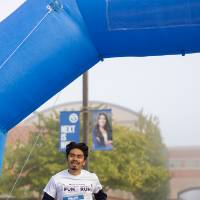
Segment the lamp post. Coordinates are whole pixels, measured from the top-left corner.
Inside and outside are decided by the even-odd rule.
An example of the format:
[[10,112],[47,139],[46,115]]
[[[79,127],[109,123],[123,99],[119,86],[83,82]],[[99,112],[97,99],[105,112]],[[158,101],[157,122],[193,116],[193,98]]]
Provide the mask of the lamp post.
[[[82,139],[85,144],[88,145],[88,136],[89,128],[88,107],[88,71],[86,71],[83,75],[83,95],[82,108],[83,124],[83,136],[82,134],[83,138]],[[84,168],[87,170],[88,170],[88,160]]]

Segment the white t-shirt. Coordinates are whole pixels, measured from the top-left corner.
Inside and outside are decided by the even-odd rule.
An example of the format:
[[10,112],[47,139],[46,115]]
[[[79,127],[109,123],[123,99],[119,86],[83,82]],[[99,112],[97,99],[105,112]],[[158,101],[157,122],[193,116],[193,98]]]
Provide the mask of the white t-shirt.
[[51,177],[50,181],[48,183],[44,189],[44,193],[45,192],[57,200],[91,200],[93,199],[92,195],[93,193],[97,193],[102,189],[102,185],[101,185],[97,176],[93,173],[91,173],[85,170],[81,170],[81,174],[76,176],[69,174],[68,170],[64,170]]

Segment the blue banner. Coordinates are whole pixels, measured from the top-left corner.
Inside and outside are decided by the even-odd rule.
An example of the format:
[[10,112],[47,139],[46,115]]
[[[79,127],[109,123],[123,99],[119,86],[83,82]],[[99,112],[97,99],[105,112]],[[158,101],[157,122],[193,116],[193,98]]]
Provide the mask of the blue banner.
[[92,129],[93,146],[93,150],[111,150],[113,145],[112,130],[112,114],[111,109],[106,109],[102,110],[94,110],[92,113],[93,128]]
[[78,111],[64,111],[60,113],[60,129],[59,142],[60,140],[59,149],[61,151],[65,151],[66,149],[66,145],[70,143],[72,141],[76,142],[80,142],[80,112]]

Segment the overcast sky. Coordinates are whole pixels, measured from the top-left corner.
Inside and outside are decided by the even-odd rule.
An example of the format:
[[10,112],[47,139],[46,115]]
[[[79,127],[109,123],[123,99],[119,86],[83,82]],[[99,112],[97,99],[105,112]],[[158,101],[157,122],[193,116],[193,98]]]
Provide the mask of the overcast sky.
[[[160,120],[160,128],[161,128],[164,141],[168,146],[183,145],[200,145],[200,93],[200,54],[194,54],[183,56],[167,56],[157,57],[135,58],[122,58],[108,59],[103,62],[99,63],[89,71],[89,99],[91,100],[104,101],[117,104],[128,108],[137,111],[144,109],[145,114],[152,114],[157,116]],[[56,105],[61,103],[82,100],[82,83],[81,78],[78,78],[61,92]],[[4,20],[10,14],[27,0],[0,0],[0,21]],[[54,105],[55,97],[54,97],[38,109],[41,110]]]
[[[128,108],[137,111],[144,109],[145,114],[151,114],[156,115],[159,119],[163,138],[165,143],[169,146],[200,145],[200,76],[200,54],[190,54],[192,55],[180,56],[168,56],[156,57],[134,58],[120,58],[108,59],[95,65],[89,72],[89,99],[91,100],[104,101],[117,104]],[[82,100],[82,79],[78,78],[62,91],[56,103],[56,105],[67,102]],[[53,105],[56,98],[55,96],[38,110],[44,109]]]

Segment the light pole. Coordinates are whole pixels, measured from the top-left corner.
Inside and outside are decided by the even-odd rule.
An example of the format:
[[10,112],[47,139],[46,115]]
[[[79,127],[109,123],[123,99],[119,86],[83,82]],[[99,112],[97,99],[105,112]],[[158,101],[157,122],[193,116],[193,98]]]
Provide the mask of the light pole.
[[[82,108],[83,124],[83,136],[82,134],[83,138],[82,139],[85,144],[88,145],[88,136],[89,128],[88,107],[88,71],[86,71],[83,75],[83,95]],[[88,170],[88,160],[84,168],[87,170]]]

